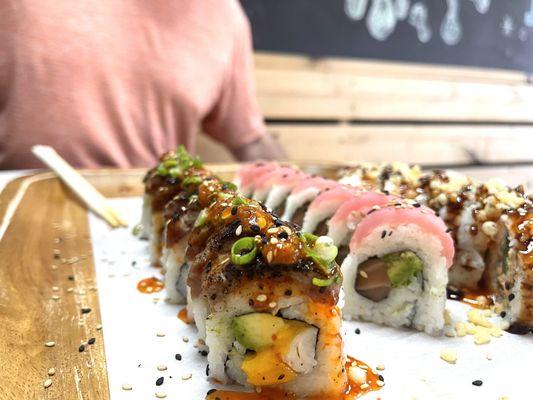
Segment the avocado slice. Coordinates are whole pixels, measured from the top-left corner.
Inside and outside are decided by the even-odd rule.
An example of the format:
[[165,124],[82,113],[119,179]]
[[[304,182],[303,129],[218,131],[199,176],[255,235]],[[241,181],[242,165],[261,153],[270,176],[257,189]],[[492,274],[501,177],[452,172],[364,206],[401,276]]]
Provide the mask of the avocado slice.
[[392,287],[395,288],[408,285],[414,276],[423,270],[423,262],[413,251],[402,251],[385,255],[380,258],[388,264],[387,273],[389,277]]
[[238,342],[248,349],[256,351],[272,345],[273,341],[273,336],[283,328],[285,323],[283,319],[266,313],[252,313],[233,318],[232,324],[232,330]]

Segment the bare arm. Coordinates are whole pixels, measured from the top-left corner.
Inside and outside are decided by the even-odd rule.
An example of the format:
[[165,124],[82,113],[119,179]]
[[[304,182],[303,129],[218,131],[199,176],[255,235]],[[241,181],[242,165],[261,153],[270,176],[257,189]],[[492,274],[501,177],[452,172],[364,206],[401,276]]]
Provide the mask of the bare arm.
[[273,160],[285,160],[287,156],[284,150],[276,140],[268,133],[263,135],[255,141],[246,144],[236,149],[231,149],[233,156],[239,161]]

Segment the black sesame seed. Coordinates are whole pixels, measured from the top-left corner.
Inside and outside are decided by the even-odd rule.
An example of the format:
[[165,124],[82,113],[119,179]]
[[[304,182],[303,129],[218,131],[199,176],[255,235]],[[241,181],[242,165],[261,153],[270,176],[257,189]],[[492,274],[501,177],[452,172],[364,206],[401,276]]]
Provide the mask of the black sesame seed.
[[268,238],[265,236],[263,236],[261,240],[262,244],[267,244],[268,242]]
[[250,305],[248,306],[253,306],[254,302],[253,299],[249,299],[248,304]]
[[85,307],[81,309],[81,313],[84,314],[90,313],[91,312],[91,308],[90,308]]
[[475,386],[482,386],[483,383],[482,380],[476,380],[471,383]]
[[385,238],[387,234],[387,231],[385,230],[383,230],[381,234],[381,239]]
[[236,215],[238,210],[238,208],[239,207],[236,206],[232,207],[231,211],[231,215]]
[[259,226],[255,224],[251,224],[250,226],[250,230],[251,228],[252,232],[257,233],[260,231],[260,227]]
[[508,300],[510,301],[514,300],[515,296],[515,294],[511,293],[510,295],[509,293]]
[[200,354],[205,357],[209,354],[208,353],[206,350],[202,350],[198,352],[200,353]]
[[156,381],[156,386],[160,386],[162,385],[164,381],[164,377],[159,377]]
[[75,280],[73,279],[75,279],[73,275],[69,275],[71,276],[68,276],[68,280],[73,281]]
[[421,206],[421,204],[419,203],[415,203],[412,205],[416,208],[422,207]]
[[176,354],[175,355],[175,359],[179,361],[183,360],[182,359],[182,355],[178,353]]
[[209,376],[209,363],[206,367],[206,376]]
[[96,339],[93,337],[89,339],[88,342],[89,345],[93,345],[95,343]]
[[279,233],[278,237],[282,239],[287,239],[288,237],[288,233],[285,231],[283,231]]
[[393,233],[392,229],[388,234],[389,238]]
[[209,395],[217,391],[215,390],[217,389],[210,389],[207,393],[207,395]]
[[80,353],[84,351],[85,349],[85,344],[84,346],[83,344],[79,346],[79,349],[78,349]]
[[278,376],[278,380],[280,380],[284,379],[285,375],[283,374],[282,374]]
[[217,296],[215,293],[210,296],[211,300],[215,300]]
[[379,380],[383,381],[384,383],[384,378],[380,373],[378,376]]
[[505,318],[506,314],[505,310],[504,312],[503,310],[500,314],[501,318]]
[[361,332],[359,328],[356,328],[355,331],[356,334],[360,334]]
[[452,228],[448,228],[447,230],[446,228],[446,233],[449,233],[453,231],[453,229]]
[[505,288],[506,290],[510,290],[511,288],[511,286],[510,282],[506,282],[505,284]]
[[286,295],[284,296],[290,296],[292,295],[292,291],[291,289],[287,289],[284,294]]

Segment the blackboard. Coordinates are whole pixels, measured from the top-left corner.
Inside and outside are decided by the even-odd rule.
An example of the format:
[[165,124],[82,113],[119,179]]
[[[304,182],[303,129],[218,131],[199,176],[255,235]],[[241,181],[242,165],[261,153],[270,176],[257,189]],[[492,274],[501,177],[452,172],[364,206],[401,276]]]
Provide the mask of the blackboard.
[[287,53],[305,54],[314,57],[349,57],[403,61],[436,64],[444,64],[506,69],[533,72],[533,0],[317,0],[240,0],[251,22],[255,49]]

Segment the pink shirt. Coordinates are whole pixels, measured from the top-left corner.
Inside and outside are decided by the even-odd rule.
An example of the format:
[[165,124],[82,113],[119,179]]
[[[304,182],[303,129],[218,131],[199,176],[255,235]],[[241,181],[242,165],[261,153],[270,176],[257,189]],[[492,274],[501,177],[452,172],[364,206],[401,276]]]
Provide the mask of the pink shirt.
[[33,144],[50,144],[73,165],[86,167],[109,166],[146,166],[154,164],[159,154],[183,144],[190,150],[194,150],[197,132],[201,129],[214,138],[230,147],[237,148],[258,138],[266,131],[255,97],[250,29],[244,14],[237,0],[1,0],[0,5],[0,168],[25,168],[43,166],[29,153]]

